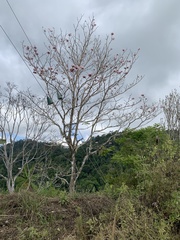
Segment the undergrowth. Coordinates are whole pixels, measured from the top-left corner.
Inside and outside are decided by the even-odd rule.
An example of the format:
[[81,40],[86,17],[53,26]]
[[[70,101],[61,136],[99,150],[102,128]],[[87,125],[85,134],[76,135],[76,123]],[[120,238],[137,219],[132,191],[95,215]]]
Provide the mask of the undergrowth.
[[[68,200],[64,201],[67,203],[61,203],[61,197],[48,197],[40,194],[29,192],[22,192],[11,195],[0,195],[0,207],[1,211],[0,218],[0,239],[6,239],[23,240],[27,239],[31,240],[38,239],[52,240],[63,239],[67,240],[76,239],[89,240],[120,239],[124,240],[129,239],[136,240],[169,240],[174,240],[179,239],[179,232],[174,230],[171,221],[172,215],[169,219],[163,212],[158,212],[156,208],[145,206],[139,198],[130,192],[128,188],[124,186],[123,188],[119,189],[119,195],[117,199],[112,198],[106,194],[93,194],[83,195],[79,194],[74,197],[67,196]],[[177,219],[177,212],[175,212],[176,221]]]
[[36,239],[49,240],[139,240],[180,240],[180,207],[179,174],[179,161],[167,161],[169,162],[158,163],[154,166],[148,169],[144,169],[139,176],[139,182],[136,188],[129,187],[125,183],[116,188],[108,184],[103,192],[69,195],[67,192],[54,189],[43,189],[39,192],[23,191],[12,194],[0,194],[0,239],[5,240],[32,240]]

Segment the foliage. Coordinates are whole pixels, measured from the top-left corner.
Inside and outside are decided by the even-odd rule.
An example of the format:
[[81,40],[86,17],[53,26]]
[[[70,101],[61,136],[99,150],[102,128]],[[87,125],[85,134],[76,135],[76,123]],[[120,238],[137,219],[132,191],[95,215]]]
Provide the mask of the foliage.
[[[153,214],[163,217],[162,226],[168,229],[174,229],[175,232],[178,232],[180,222],[179,207],[178,208],[179,198],[180,161],[175,154],[177,153],[176,146],[177,146],[164,129],[159,126],[154,127],[150,127],[134,131],[127,130],[117,141],[119,145],[120,150],[115,152],[112,158],[109,171],[106,178],[108,183],[105,189],[106,193],[116,197],[121,194],[121,190],[125,183],[128,187],[129,191],[140,200],[141,205],[148,209],[151,209]],[[172,239],[167,236],[164,239]],[[167,231],[162,229],[158,231]],[[158,238],[163,239],[162,236]]]
[[123,183],[127,184],[129,186],[133,186],[135,187],[139,184],[140,178],[144,169],[148,168],[148,169],[160,162],[165,161],[174,157],[175,153],[175,149],[172,141],[171,141],[169,136],[163,128],[155,125],[154,127],[150,127],[144,128],[137,130],[129,130],[124,131],[121,137],[116,140],[116,142],[119,146],[119,150],[115,150],[113,155],[109,166],[109,170],[106,179],[107,183],[119,186]]
[[69,200],[69,196],[67,192],[65,191],[60,190],[53,187],[50,187],[46,189],[44,188],[39,191],[38,190],[38,194],[40,194],[40,196],[53,197],[54,197],[58,198],[60,203],[63,205],[67,204]]
[[179,191],[180,167],[180,160],[169,159],[168,161],[161,162],[155,165],[150,167],[142,172],[142,176],[141,181],[137,187],[139,191],[140,198],[145,205],[149,207],[153,207],[155,212],[163,214],[168,221],[171,226],[177,230],[179,228],[180,218],[179,199],[180,189]]

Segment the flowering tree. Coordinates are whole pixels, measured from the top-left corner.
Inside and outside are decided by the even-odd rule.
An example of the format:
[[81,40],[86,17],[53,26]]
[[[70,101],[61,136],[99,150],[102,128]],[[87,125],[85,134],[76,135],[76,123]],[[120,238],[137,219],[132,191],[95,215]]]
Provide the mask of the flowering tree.
[[[95,34],[97,29],[94,18],[90,18],[89,21],[78,20],[74,28],[73,33],[64,33],[56,34],[55,29],[43,30],[48,42],[45,53],[39,53],[37,46],[23,46],[25,59],[33,69],[34,74],[38,75],[44,84],[47,97],[48,106],[44,108],[38,107],[37,98],[32,96],[29,91],[29,97],[34,104],[34,109],[47,118],[57,127],[62,138],[69,148],[71,155],[71,165],[69,185],[69,191],[74,193],[77,180],[82,170],[84,165],[90,156],[98,151],[92,143],[92,137],[98,134],[112,130],[117,134],[123,128],[128,127],[135,123],[139,126],[144,123],[152,119],[156,114],[156,106],[147,106],[147,100],[143,94],[136,100],[130,96],[124,95],[128,90],[132,88],[142,80],[142,77],[138,76],[132,81],[126,81],[126,78],[137,59],[137,55],[139,50],[135,53],[124,50],[117,54],[113,53],[111,46],[114,39],[114,33],[112,33],[103,40]],[[76,153],[80,144],[84,144],[82,140],[86,140],[86,154],[79,167],[77,166],[76,157]],[[111,136],[107,141],[111,141]]]
[[[7,188],[9,193],[13,193],[15,189],[15,185],[17,177],[21,174],[25,166],[32,161],[43,159],[45,154],[46,156],[46,151],[39,153],[39,146],[38,141],[42,139],[43,135],[47,130],[49,126],[49,124],[46,118],[42,117],[32,110],[31,104],[22,94],[18,93],[15,85],[8,83],[6,88],[0,96],[0,130],[2,134],[3,141],[0,142],[2,145],[0,148],[0,162],[2,160],[5,171],[0,168],[0,177],[6,181]],[[17,141],[20,141],[19,147],[15,149],[15,143],[17,147]],[[41,105],[41,103],[38,104]]]

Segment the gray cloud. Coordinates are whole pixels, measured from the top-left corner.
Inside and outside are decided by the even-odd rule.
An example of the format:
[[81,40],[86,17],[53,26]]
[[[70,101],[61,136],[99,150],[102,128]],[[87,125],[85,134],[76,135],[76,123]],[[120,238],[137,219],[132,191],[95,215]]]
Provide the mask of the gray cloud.
[[[135,50],[141,48],[139,58],[132,72],[131,77],[140,74],[145,75],[144,79],[134,90],[136,94],[143,92],[152,100],[156,100],[162,98],[174,88],[179,90],[180,70],[180,45],[179,47],[180,37],[179,27],[180,25],[180,17],[179,13],[180,5],[180,0],[136,0],[114,0],[110,1],[106,0],[100,0],[78,1],[68,0],[64,1],[54,0],[49,1],[45,0],[15,0],[17,1],[8,0],[31,41],[39,46],[43,45],[45,39],[43,34],[42,27],[54,27],[58,32],[60,28],[65,32],[71,31],[73,23],[75,23],[77,18],[83,14],[85,19],[94,14],[98,27],[98,32],[103,37],[111,32],[115,33],[114,51],[119,52],[123,48]],[[0,31],[1,44],[0,47],[0,85],[3,85],[5,81],[13,81],[18,84],[23,88],[30,87],[37,89],[37,83],[14,49],[4,33]],[[1,24],[19,51],[22,53],[22,41],[28,42],[26,38],[13,15],[6,1],[7,0],[1,0],[0,11],[0,20]]]

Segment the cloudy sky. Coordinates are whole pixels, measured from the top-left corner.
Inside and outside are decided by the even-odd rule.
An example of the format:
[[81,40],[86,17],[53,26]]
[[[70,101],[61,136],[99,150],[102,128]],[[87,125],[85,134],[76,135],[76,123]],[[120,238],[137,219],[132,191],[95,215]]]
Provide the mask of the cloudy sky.
[[10,81],[15,83],[21,88],[25,88],[29,87],[38,89],[38,85],[28,69],[25,65],[10,41],[11,40],[18,51],[22,54],[22,42],[28,43],[26,37],[12,12],[12,9],[32,43],[39,45],[44,44],[45,39],[42,28],[54,27],[57,31],[61,29],[65,32],[71,31],[72,26],[81,15],[88,18],[94,15],[98,28],[98,33],[105,37],[106,34],[115,33],[114,50],[119,53],[123,48],[135,51],[140,48],[139,58],[133,69],[132,74],[137,75],[144,75],[144,80],[133,90],[138,93],[142,93],[148,96],[152,100],[156,101],[160,98],[164,98],[171,90],[175,88],[179,91],[180,73],[180,13],[179,15],[180,4],[180,0],[68,0],[64,1],[58,0],[7,0],[0,0],[0,85],[4,86],[6,82]]

